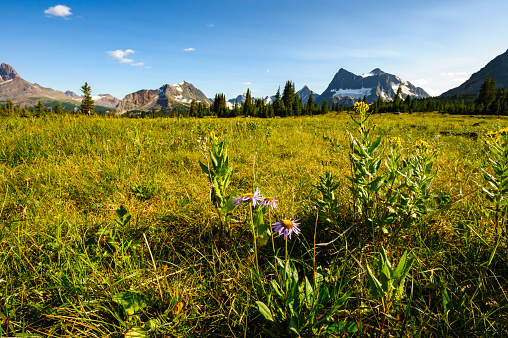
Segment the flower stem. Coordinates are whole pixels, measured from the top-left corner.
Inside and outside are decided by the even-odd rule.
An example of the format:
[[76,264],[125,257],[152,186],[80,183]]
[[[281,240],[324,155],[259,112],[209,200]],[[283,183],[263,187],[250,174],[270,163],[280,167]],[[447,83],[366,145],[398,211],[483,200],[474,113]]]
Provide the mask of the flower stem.
[[251,229],[253,236],[253,242],[255,258],[255,267],[258,274],[259,274],[259,270],[257,252],[257,235],[253,220],[253,209],[252,205],[249,205],[251,224]]

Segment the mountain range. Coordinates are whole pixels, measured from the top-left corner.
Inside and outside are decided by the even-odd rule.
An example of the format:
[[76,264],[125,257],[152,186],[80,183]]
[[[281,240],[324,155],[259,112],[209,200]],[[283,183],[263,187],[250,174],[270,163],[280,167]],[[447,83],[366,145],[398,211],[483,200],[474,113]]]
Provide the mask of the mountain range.
[[336,74],[324,92],[316,99],[316,103],[321,104],[326,100],[330,103],[337,103],[347,105],[351,105],[356,101],[360,100],[366,97],[367,102],[371,102],[375,101],[380,97],[385,101],[392,101],[395,97],[397,91],[400,85],[404,99],[408,95],[415,98],[425,98],[430,96],[421,88],[416,87],[409,82],[394,75],[383,72],[381,69],[377,68],[368,73],[361,75],[356,75],[342,68]]
[[[368,102],[373,102],[380,98],[387,102],[393,100],[399,87],[402,89],[403,97],[425,98],[429,96],[424,90],[395,75],[384,72],[378,68],[361,75],[356,75],[340,67],[324,92],[319,95],[305,86],[296,93],[301,98],[303,103],[307,102],[312,91],[314,103],[321,104],[326,100],[329,104],[334,103],[349,105],[365,97]],[[170,109],[188,107],[193,101],[211,104],[211,100],[206,97],[202,92],[191,84],[184,81],[177,84],[166,84],[157,89],[143,89],[127,95],[121,100],[107,94],[100,94],[93,97],[96,107],[104,107],[115,108],[118,114],[133,110],[148,111],[154,109]],[[54,105],[55,101],[59,101],[63,106],[69,105],[76,109],[80,104],[82,97],[71,91],[64,92],[43,87],[37,83],[33,84],[21,78],[13,67],[3,62],[0,66],[0,101],[10,100],[16,104],[35,106],[39,99],[46,105]],[[497,87],[508,86],[508,51],[498,56],[477,72],[461,85],[442,94],[442,96],[448,96],[478,93],[479,89],[487,74],[496,79]],[[228,105],[232,108],[237,101],[240,106],[245,100],[247,95],[243,94],[229,100]],[[268,96],[263,99],[266,104],[273,102],[275,96]]]
[[172,109],[190,105],[192,101],[201,102],[209,105],[211,103],[202,92],[191,84],[184,81],[180,83],[171,85],[167,84],[155,90],[142,90],[126,95],[118,104],[116,108],[117,115],[128,111],[137,110],[144,111],[165,109]]
[[[83,98],[70,91],[64,92],[43,87],[36,83],[33,84],[21,78],[14,68],[4,62],[0,66],[0,101],[9,99],[15,103],[20,103],[23,105],[33,106],[40,100],[52,105],[52,101],[66,102],[78,106]],[[117,104],[119,100],[108,94],[100,94],[92,98],[97,106],[114,108]]]
[[508,49],[506,52],[498,56],[491,61],[477,72],[471,75],[469,79],[459,86],[449,90],[442,94],[442,96],[464,95],[471,94],[477,94],[487,75],[490,75],[491,78],[495,78],[497,87],[508,87]]

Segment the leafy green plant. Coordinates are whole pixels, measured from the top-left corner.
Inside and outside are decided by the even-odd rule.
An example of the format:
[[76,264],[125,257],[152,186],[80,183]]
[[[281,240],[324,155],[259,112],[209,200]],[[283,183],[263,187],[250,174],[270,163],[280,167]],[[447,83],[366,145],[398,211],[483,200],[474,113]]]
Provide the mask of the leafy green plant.
[[489,155],[488,159],[491,169],[490,173],[484,170],[483,177],[487,185],[482,187],[487,199],[491,202],[489,209],[493,216],[493,223],[498,232],[500,229],[508,238],[508,127],[497,132],[491,132],[486,134],[486,143],[489,151]]
[[384,313],[388,314],[393,303],[400,300],[405,297],[404,288],[405,280],[408,273],[414,260],[414,257],[407,259],[407,251],[402,255],[396,268],[394,270],[388,258],[385,250],[382,245],[380,248],[378,264],[378,277],[373,273],[367,264],[367,274],[371,290],[372,297],[380,298],[382,303]]
[[132,185],[130,188],[131,192],[138,200],[142,201],[146,201],[152,199],[155,194],[157,189],[156,185],[150,182],[151,183],[145,184],[140,184]]
[[[374,139],[370,136],[376,125],[369,126],[368,104],[361,102],[354,106],[360,116],[360,122],[351,117],[357,126],[360,137],[355,137],[350,133],[350,156],[352,176],[348,177],[351,183],[350,189],[353,196],[353,210],[362,223],[370,228],[373,236],[378,229],[379,235],[391,233],[403,227],[408,227],[419,220],[428,210],[429,200],[434,197],[429,189],[436,174],[433,169],[436,153],[427,142],[420,140],[416,142],[408,155],[402,154],[401,147],[402,140],[398,137],[389,138],[390,148],[390,154],[385,157],[379,150],[383,136]],[[384,158],[386,173],[381,167]]]
[[336,183],[334,175],[330,171],[326,171],[324,175],[320,175],[318,184],[313,185],[321,194],[321,198],[317,202],[320,208],[319,219],[326,224],[333,225],[337,225],[337,215],[340,213],[339,202],[335,194],[335,192],[339,186],[339,183]]
[[209,142],[209,147],[207,157],[207,164],[199,162],[202,170],[209,180],[211,187],[210,198],[216,209],[221,226],[221,231],[226,231],[229,235],[231,231],[228,219],[230,212],[234,209],[228,189],[233,175],[233,169],[230,165],[225,140],[211,132]]
[[344,304],[352,292],[343,293],[344,288],[348,281],[347,279],[331,288],[326,285],[322,273],[314,273],[315,279],[312,284],[307,277],[300,281],[296,267],[291,259],[283,260],[277,258],[278,270],[277,275],[280,279],[271,279],[270,284],[272,293],[268,295],[268,305],[261,301],[256,301],[259,312],[267,321],[285,328],[287,332],[302,336],[314,337],[336,335],[355,332],[359,329],[354,322],[337,320],[336,313],[339,307]]

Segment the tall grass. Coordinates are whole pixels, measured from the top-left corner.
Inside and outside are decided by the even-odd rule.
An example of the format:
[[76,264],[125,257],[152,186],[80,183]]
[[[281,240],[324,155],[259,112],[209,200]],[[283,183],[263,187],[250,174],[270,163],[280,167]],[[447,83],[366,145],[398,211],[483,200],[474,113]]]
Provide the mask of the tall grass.
[[[302,234],[287,244],[299,275],[312,279],[313,266],[321,266],[324,280],[330,287],[349,279],[346,288],[352,293],[332,315],[334,322],[356,322],[359,336],[508,336],[507,236],[494,228],[488,201],[481,189],[484,169],[488,171],[488,146],[480,140],[484,133],[508,126],[508,119],[422,114],[372,116],[378,126],[373,132],[373,136],[400,137],[406,149],[422,138],[439,151],[433,188],[435,198],[428,206],[434,208],[419,226],[401,231],[397,236],[388,237],[390,261],[398,261],[406,249],[415,258],[405,284],[405,298],[387,315],[370,292],[366,267],[376,265],[379,248],[355,223],[348,178],[350,174],[348,130],[354,133],[355,127],[347,114],[329,114],[325,116],[281,119],[108,119],[81,117],[0,118],[0,336],[50,336],[115,337],[130,336],[223,337],[290,336],[287,326],[269,323],[259,312],[255,301],[268,301],[270,281],[274,278],[272,244],[259,248],[259,275],[255,274],[248,209],[237,208],[231,216],[231,236],[217,243],[217,214],[210,200],[210,185],[199,164],[204,159],[198,140],[204,140],[211,131],[223,134],[234,171],[230,192],[236,197],[260,187],[264,194],[277,197],[280,206],[271,213],[273,221],[283,217],[300,218]],[[326,172],[330,172],[338,185],[332,223],[317,218],[314,208],[322,196],[315,186]],[[466,132],[479,132],[479,139],[455,134]],[[384,141],[379,151],[387,155],[390,145]],[[276,250],[283,250],[283,241],[275,238]],[[316,247],[313,237],[316,224]]]

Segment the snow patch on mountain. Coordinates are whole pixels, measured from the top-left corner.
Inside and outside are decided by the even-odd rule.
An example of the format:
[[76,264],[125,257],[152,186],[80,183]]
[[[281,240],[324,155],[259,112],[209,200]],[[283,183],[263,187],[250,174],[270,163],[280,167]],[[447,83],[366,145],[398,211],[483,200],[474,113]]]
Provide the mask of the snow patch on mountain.
[[410,88],[406,86],[407,81],[400,81],[402,82],[398,84],[397,84],[393,82],[392,81],[391,86],[395,93],[396,92],[397,92],[399,86],[401,87],[403,95],[405,96],[409,95],[413,95],[413,93]]
[[356,99],[363,98],[364,96],[368,96],[371,94],[372,88],[363,88],[359,89],[332,89],[331,92],[336,94],[332,95],[341,97],[349,96]]

